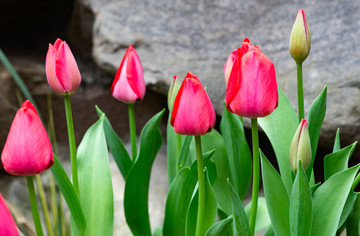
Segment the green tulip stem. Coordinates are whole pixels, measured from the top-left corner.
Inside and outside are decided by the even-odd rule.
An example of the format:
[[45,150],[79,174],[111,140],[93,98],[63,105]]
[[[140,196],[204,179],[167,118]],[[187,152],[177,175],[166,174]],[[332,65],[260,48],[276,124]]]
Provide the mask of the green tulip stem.
[[133,161],[135,161],[137,154],[136,131],[135,115],[134,108],[134,104],[128,104],[129,121],[130,135],[131,142],[132,156]]
[[79,190],[78,175],[77,171],[76,154],[76,147],[74,130],[72,114],[71,108],[70,95],[67,91],[64,96],[65,107],[67,124],[68,132],[69,144],[70,150],[71,164],[72,178],[73,184],[75,189],[79,195],[80,196]]
[[42,236],[44,235],[43,232],[40,217],[37,204],[35,193],[35,190],[33,180],[33,176],[27,176],[26,178],[27,182],[29,195],[30,201],[33,217],[34,222],[37,235],[38,236]]
[[50,218],[49,210],[47,204],[46,197],[44,189],[41,178],[39,174],[38,174],[34,176],[38,187],[38,191],[41,203],[43,209],[44,217],[47,229],[48,234],[49,236],[53,236],[54,235]]
[[205,185],[204,166],[202,157],[201,136],[197,135],[195,135],[195,140],[197,159],[198,184],[198,208],[197,217],[196,232],[195,236],[203,236],[202,228],[203,229],[205,213]]
[[258,129],[257,118],[252,118],[251,121],[252,135],[253,157],[253,181],[252,198],[250,216],[250,227],[252,234],[254,236],[256,219],[257,209],[258,200],[259,188],[259,148],[258,133]]
[[299,124],[303,118],[304,120],[304,104],[303,87],[302,70],[302,63],[297,63],[297,80],[298,98],[298,104],[299,120]]

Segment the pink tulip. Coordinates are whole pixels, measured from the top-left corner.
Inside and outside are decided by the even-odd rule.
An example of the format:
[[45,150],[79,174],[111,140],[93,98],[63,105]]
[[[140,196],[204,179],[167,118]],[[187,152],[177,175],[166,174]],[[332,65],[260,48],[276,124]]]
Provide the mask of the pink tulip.
[[75,92],[78,88],[80,84],[81,80],[81,76],[76,62],[74,57],[69,47],[66,42],[61,40],[62,39],[57,39],[53,45],[49,44],[49,48],[46,57],[46,74],[48,82],[50,86],[55,92],[60,94],[71,93]]
[[19,234],[17,228],[17,226],[7,206],[5,201],[0,192],[0,236],[18,236]]
[[272,113],[272,111],[278,106],[278,93],[274,66],[271,60],[264,55],[256,45],[252,45],[248,39],[245,39],[241,47],[237,51],[237,56],[230,74],[226,95],[226,103],[227,109],[231,112],[241,116],[253,118],[260,117],[264,117]]
[[43,126],[36,110],[34,106],[27,99],[23,104],[16,114],[11,126],[4,148],[1,155],[1,163],[4,168],[9,174],[26,176],[38,174],[49,168],[54,164],[51,144],[44,127]]
[[111,87],[111,91],[113,95],[113,97],[125,103],[131,104],[142,100],[144,96],[146,91],[146,87],[144,79],[142,66],[139,58],[135,50],[131,44],[126,51],[119,68],[117,72],[113,83]]
[[172,113],[170,122],[176,132],[180,134],[193,135],[203,135],[211,131],[215,124],[216,118],[215,112],[213,106],[198,77],[189,72],[184,80],[176,97]]
[[228,82],[233,65],[236,58],[237,52],[237,50],[234,50],[229,56],[225,65],[224,66],[224,72],[226,87],[228,84]]

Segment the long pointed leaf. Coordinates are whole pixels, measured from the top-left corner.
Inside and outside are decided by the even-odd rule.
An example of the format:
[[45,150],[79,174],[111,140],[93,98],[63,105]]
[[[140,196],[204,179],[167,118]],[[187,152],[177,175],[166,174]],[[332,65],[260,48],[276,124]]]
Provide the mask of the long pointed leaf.
[[351,186],[356,174],[359,169],[359,165],[340,172],[333,175],[323,184],[317,189],[313,196],[313,223],[312,228],[311,235],[322,236],[335,235],[341,215],[343,209],[350,190]]
[[289,162],[289,153],[291,142],[297,128],[298,124],[298,117],[289,101],[283,92],[278,86],[278,91],[279,97],[278,106],[273,112],[273,113],[266,117],[257,119],[259,124],[266,134],[270,141],[274,150],[276,156],[280,171],[282,180],[289,195],[292,187],[292,180],[290,167]]
[[245,137],[245,134],[242,122],[239,116],[231,113],[224,106],[224,114],[220,124],[221,132],[226,146],[227,156],[231,173],[230,177],[230,181],[241,199],[243,200],[249,188],[251,180],[252,168],[252,163],[250,150]]
[[124,206],[126,220],[130,229],[135,236],[151,236],[151,231],[149,219],[148,204],[148,196],[150,176],[153,163],[162,144],[162,138],[158,127],[165,110],[163,110],[150,119],[143,129],[140,136],[140,150],[135,162],[129,172],[125,183]]
[[171,113],[170,113],[168,118],[167,127],[167,141],[166,145],[167,149],[167,165],[168,175],[169,187],[176,176],[178,171],[178,164],[176,160],[177,160],[178,153],[177,148],[177,135],[173,128],[170,124]]
[[308,116],[309,130],[310,140],[311,142],[312,160],[309,167],[307,171],[307,176],[310,177],[310,176],[315,158],[321,127],[325,116],[326,110],[327,89],[326,85],[325,87],[321,93],[314,101],[311,106],[309,110]]
[[78,231],[82,234],[86,231],[86,221],[80,201],[77,193],[60,162],[54,153],[54,164],[50,169],[61,192],[69,208],[72,217],[77,227]]
[[286,236],[290,235],[289,216],[289,198],[285,187],[283,183],[281,178],[275,169],[267,159],[261,151],[260,153],[261,161],[264,192],[266,197],[266,201],[267,207],[271,221],[273,230],[277,236]]
[[242,235],[244,236],[251,235],[251,231],[248,218],[246,215],[244,207],[238,195],[235,190],[231,185],[230,181],[228,179],[228,185],[231,196],[232,201],[233,217],[233,233],[236,235]]
[[358,194],[353,208],[346,222],[346,230],[348,235],[356,236],[360,236],[360,195]]
[[341,149],[340,138],[339,128],[338,127],[336,134],[333,148],[333,152],[335,152]]
[[[104,119],[104,128],[107,144],[109,147],[111,153],[124,179],[126,179],[127,174],[131,167],[133,163],[128,153],[121,140],[114,130],[113,129],[108,119],[105,114]],[[95,106],[99,119],[104,113],[100,109],[98,106]]]
[[113,235],[113,193],[107,146],[104,129],[104,125],[105,115],[101,115],[103,116],[89,128],[85,134],[78,148],[77,157],[78,175],[79,179],[80,199],[87,222],[86,236],[97,235]]
[[227,236],[227,234],[232,222],[233,222],[233,216],[231,215],[227,217],[227,218],[220,221],[216,223],[211,227],[209,229],[206,233],[205,236]]

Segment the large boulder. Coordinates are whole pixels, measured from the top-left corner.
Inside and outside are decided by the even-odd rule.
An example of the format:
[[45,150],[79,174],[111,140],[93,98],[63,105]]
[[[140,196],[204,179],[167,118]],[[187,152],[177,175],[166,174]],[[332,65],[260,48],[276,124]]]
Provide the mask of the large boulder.
[[254,44],[258,45],[265,54],[274,62],[280,87],[285,91],[294,107],[297,107],[296,76],[296,66],[288,51],[288,46],[291,29],[298,9],[303,8],[306,12],[312,37],[312,47],[309,57],[303,65],[305,102],[305,109],[308,110],[312,102],[325,86],[328,85],[328,108],[320,139],[320,145],[330,148],[337,128],[340,127],[344,145],[360,138],[360,99],[359,80],[360,70],[359,64],[360,52],[357,46],[359,42],[360,24],[358,18],[359,2],[348,0],[340,1],[305,1],[300,4],[284,0],[260,1],[239,1],[235,0],[219,1],[173,1],[161,0],[139,1],[101,0],[78,0],[79,4],[94,14],[94,21],[92,39],[93,47],[92,52],[93,58],[100,67],[109,72],[115,74],[127,46],[132,43],[137,51],[142,62],[145,73],[145,81],[154,89],[165,95],[173,74],[178,74],[183,79],[188,70],[197,75],[207,90],[218,114],[222,114],[225,95],[225,88],[223,72],[223,66],[229,53],[240,46],[246,36]]

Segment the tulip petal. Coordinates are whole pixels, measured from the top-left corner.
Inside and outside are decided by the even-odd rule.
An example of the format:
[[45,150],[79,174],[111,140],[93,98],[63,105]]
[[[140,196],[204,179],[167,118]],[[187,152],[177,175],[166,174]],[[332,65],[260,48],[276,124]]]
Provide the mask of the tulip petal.
[[73,55],[69,47],[66,42],[63,41],[60,45],[58,49],[56,60],[56,75],[58,79],[65,91],[66,92],[72,92],[76,91],[79,86],[81,81],[81,77],[77,64]]
[[16,114],[10,129],[3,151],[1,157],[1,161],[4,168],[9,174],[27,176],[41,173],[46,169],[52,166],[53,162],[53,157],[51,145],[45,129],[42,124],[38,114],[34,112],[35,108],[31,105],[29,101],[25,101],[23,105]]
[[125,58],[124,65],[122,68],[119,68],[118,72],[120,72],[117,82],[113,88],[113,96],[117,99],[127,103],[132,103],[138,99],[139,97],[134,92],[131,87],[127,78],[127,66],[128,58]]
[[136,52],[130,44],[126,73],[127,79],[129,84],[132,89],[132,90],[138,97],[138,99],[142,100],[145,94],[146,88],[144,81],[143,71],[141,63],[139,58]]
[[60,44],[64,41],[58,38],[55,42],[54,44],[54,48],[56,49],[57,52],[59,50]]
[[19,235],[16,224],[7,206],[5,201],[0,192],[0,235],[13,236],[17,236]]
[[49,48],[46,57],[46,74],[47,80],[51,88],[57,93],[65,93],[65,90],[63,86],[57,77],[56,72],[56,61],[57,51],[55,47],[50,44],[49,43]]
[[208,132],[210,132],[215,124],[216,118],[215,112],[211,102],[203,87],[198,79],[189,72],[187,76],[184,80],[176,98],[170,122],[174,127],[175,132],[180,134],[195,135],[203,135]]

